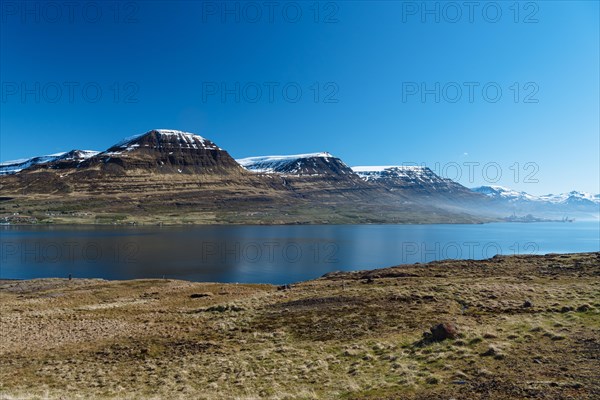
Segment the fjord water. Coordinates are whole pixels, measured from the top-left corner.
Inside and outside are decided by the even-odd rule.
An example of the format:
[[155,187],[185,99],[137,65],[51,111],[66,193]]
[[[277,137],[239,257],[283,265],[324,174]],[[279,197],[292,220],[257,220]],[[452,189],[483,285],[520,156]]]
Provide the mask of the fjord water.
[[499,254],[534,254],[600,251],[600,222],[577,222],[571,223],[498,223],[478,225],[352,225],[286,226],[214,226],[168,227],[44,226],[0,226],[0,279],[25,279],[49,277],[103,278],[110,279],[166,278],[216,282],[272,283],[281,284],[316,278],[328,272],[380,268],[401,264],[446,259],[483,259]]

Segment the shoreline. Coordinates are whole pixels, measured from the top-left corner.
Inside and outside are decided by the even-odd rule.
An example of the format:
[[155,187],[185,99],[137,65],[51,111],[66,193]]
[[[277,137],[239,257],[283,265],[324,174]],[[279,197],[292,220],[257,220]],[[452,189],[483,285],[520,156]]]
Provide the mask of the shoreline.
[[344,271],[340,270],[332,271],[311,279],[294,282],[290,282],[286,284],[277,284],[265,282],[230,282],[208,281],[197,281],[165,277],[166,278],[155,278],[145,277],[126,279],[114,279],[98,277],[71,277],[73,278],[55,276],[51,277],[27,278],[4,278],[0,277],[0,291],[3,283],[17,282],[50,281],[72,282],[85,281],[92,281],[118,283],[122,283],[143,281],[158,282],[164,281],[179,282],[184,282],[192,284],[239,285],[258,285],[262,286],[267,285],[278,287],[288,285],[296,285],[335,277],[339,279],[349,278],[358,274],[375,275],[383,271],[417,268],[438,267],[441,265],[451,265],[455,263],[461,263],[465,262],[469,263],[478,262],[484,263],[495,262],[502,259],[511,258],[520,259],[556,257],[559,256],[589,256],[596,255],[600,258],[600,252],[593,251],[589,252],[570,252],[560,253],[552,252],[544,254],[498,255],[484,259],[447,259],[431,261],[423,263],[419,262],[413,263],[401,264],[385,267],[370,269],[352,270]]
[[[0,227],[30,227],[34,226],[45,227],[117,227],[140,228],[157,227],[172,228],[195,227],[238,227],[242,226],[257,227],[298,226],[375,226],[379,225],[384,226],[406,226],[413,225],[417,226],[434,225],[470,225],[505,224],[536,224],[559,223],[566,223],[568,222],[557,220],[531,221],[506,221],[500,219],[496,220],[473,222],[425,222],[421,223],[409,222],[404,223],[400,222],[360,222],[338,223],[323,223],[321,222],[309,223],[300,222],[296,223],[199,223],[175,223],[171,224],[167,223],[157,224],[132,224],[128,223],[122,224],[117,223],[113,224],[103,223],[75,223],[71,222],[65,223],[0,223]],[[575,224],[580,223],[600,222],[600,220],[594,219],[581,219],[567,223]]]
[[[493,223],[516,223],[512,221],[491,220],[489,221],[467,222],[425,222],[421,223],[409,222],[391,222],[387,223],[383,222],[360,222],[338,223],[307,222],[287,223],[193,223],[176,223],[146,224],[134,223],[75,223],[71,222],[65,223],[57,223],[53,222],[49,223],[42,222],[38,223],[0,223],[0,226],[86,226],[90,227],[94,226],[119,227],[183,227],[206,226],[341,226],[364,225],[458,225],[479,225]],[[535,221],[538,222],[558,222],[556,221]]]

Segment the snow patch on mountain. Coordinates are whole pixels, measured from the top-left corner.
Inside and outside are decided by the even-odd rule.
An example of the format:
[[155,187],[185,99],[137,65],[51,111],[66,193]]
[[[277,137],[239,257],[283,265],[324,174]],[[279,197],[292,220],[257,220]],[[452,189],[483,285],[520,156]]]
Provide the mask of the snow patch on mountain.
[[383,172],[387,170],[410,171],[422,171],[429,168],[420,166],[397,166],[391,165],[393,166],[356,166],[351,168],[356,172]]
[[72,151],[65,153],[56,159],[55,161],[82,161],[90,158],[95,156],[101,152],[90,150],[72,150]]

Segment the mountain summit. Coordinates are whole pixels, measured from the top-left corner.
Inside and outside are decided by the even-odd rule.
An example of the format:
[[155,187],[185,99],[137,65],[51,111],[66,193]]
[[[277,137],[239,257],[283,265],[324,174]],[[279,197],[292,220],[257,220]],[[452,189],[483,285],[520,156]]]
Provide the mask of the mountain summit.
[[132,151],[138,149],[165,150],[198,150],[202,149],[215,150],[222,150],[217,146],[213,142],[193,133],[174,130],[160,129],[155,129],[142,134],[129,137],[116,144],[107,150],[107,152],[118,153],[124,151]]
[[[116,165],[126,170],[131,169],[149,170],[160,173],[203,173],[235,171],[241,171],[240,167],[230,155],[211,141],[193,133],[174,130],[156,129],[143,134],[130,137],[114,145],[97,157],[105,164]],[[96,160],[90,160],[91,165]]]

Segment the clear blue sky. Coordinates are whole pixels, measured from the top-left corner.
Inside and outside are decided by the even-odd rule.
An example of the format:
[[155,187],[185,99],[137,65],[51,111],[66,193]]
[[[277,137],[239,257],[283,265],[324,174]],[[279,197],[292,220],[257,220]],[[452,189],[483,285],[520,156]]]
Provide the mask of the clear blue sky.
[[[2,91],[0,118],[1,161],[81,148],[103,150],[124,137],[161,127],[192,131],[211,139],[236,157],[329,151],[351,165],[389,165],[410,162],[423,163],[453,178],[459,164],[462,174],[460,182],[469,186],[488,183],[499,184],[538,194],[580,190],[600,193],[599,60],[600,13],[597,1],[572,1],[518,2],[481,2],[473,11],[457,3],[428,3],[425,11],[421,2],[377,2],[343,1],[318,3],[318,15],[313,2],[275,2],[271,9],[262,2],[84,2],[72,9],[69,2],[29,2],[26,10],[20,2],[2,1],[0,52]],[[469,183],[467,162],[480,162],[471,166],[475,181]],[[239,102],[222,88],[234,91],[239,82]],[[525,182],[528,172],[539,183]],[[493,103],[498,86],[503,96]],[[297,89],[303,96],[294,103]],[[103,96],[94,101],[98,88]],[[494,179],[499,166],[503,175]],[[489,164],[484,180],[483,165]]]

